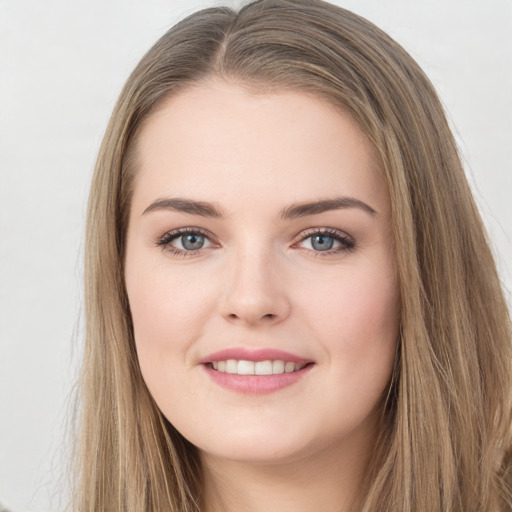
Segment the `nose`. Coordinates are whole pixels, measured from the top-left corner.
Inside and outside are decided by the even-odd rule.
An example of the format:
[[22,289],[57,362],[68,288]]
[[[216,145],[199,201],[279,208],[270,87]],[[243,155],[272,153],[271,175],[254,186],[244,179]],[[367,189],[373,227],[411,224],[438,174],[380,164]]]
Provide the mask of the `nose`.
[[225,283],[224,293],[220,306],[222,316],[230,323],[249,326],[275,325],[283,321],[290,315],[291,306],[287,292],[287,288],[284,276],[280,273],[276,259],[264,254],[253,254],[238,257],[229,270],[229,277]]

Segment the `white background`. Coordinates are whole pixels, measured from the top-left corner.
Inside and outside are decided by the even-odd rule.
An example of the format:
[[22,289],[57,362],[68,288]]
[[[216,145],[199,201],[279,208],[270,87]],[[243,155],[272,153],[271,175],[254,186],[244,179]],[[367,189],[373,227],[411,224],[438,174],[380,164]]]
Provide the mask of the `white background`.
[[[0,499],[17,511],[56,511],[64,484],[59,478],[65,471],[65,426],[82,336],[80,323],[82,258],[86,197],[94,161],[111,109],[126,77],[149,46],[175,22],[195,9],[221,2],[162,0],[0,0]],[[422,65],[438,89],[459,140],[468,175],[489,230],[505,287],[512,289],[512,0],[345,0],[336,3],[365,16],[396,38]]]

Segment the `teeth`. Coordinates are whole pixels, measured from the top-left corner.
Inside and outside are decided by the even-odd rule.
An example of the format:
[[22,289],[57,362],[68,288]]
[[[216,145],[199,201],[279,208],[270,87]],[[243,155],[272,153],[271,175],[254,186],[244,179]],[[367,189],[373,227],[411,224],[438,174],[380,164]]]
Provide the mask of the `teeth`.
[[238,362],[235,360],[231,359],[226,361],[226,372],[234,374],[234,373],[238,373]]
[[238,374],[243,375],[254,375],[255,371],[255,363],[252,361],[239,360],[241,361],[238,361]]
[[212,368],[220,372],[243,375],[267,375],[289,373],[303,369],[306,364],[298,364],[291,362],[287,362],[280,360],[269,360],[256,362],[244,360],[237,360],[231,359],[229,360],[212,362]]
[[285,363],[284,371],[287,373],[293,372],[295,369],[295,364],[291,362],[286,362],[288,363]]
[[256,362],[255,365],[255,374],[258,375],[272,375],[273,373],[273,366],[272,361],[262,361],[260,362]]
[[279,360],[275,360],[272,364],[272,372],[273,374],[277,374],[284,373],[285,364],[284,361]]

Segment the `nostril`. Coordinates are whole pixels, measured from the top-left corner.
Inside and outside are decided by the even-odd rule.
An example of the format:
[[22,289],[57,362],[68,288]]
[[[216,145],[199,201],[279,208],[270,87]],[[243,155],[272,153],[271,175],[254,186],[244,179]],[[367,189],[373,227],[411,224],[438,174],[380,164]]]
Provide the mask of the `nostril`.
[[[275,316],[277,315],[270,313],[269,313],[262,316],[261,319],[267,319],[271,320],[277,317]],[[234,313],[231,313],[227,316],[232,319],[236,319],[240,318],[239,315],[238,315]]]

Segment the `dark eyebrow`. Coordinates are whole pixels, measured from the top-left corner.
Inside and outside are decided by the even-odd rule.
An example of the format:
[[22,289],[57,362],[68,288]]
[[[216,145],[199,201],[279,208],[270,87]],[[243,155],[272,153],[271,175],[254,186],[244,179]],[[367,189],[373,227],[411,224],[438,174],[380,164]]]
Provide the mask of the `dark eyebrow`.
[[338,197],[338,198],[315,201],[316,202],[301,203],[292,205],[284,209],[281,213],[281,218],[286,219],[290,219],[322,213],[331,210],[353,208],[358,208],[368,213],[373,216],[377,214],[376,210],[369,205],[357,199],[349,197]]
[[[353,208],[358,208],[372,215],[378,213],[371,206],[357,199],[348,197],[338,197],[340,198],[329,199],[312,202],[294,204],[281,211],[281,218],[285,220],[317,214],[331,210]],[[217,218],[224,216],[220,208],[212,203],[180,198],[165,198],[158,199],[149,205],[144,211],[142,216],[152,211],[163,210],[170,210],[208,217]]]
[[162,199],[158,199],[149,205],[144,211],[142,215],[144,215],[152,211],[159,210],[170,210],[208,217],[218,218],[223,216],[221,209],[211,203],[179,198],[164,198]]

